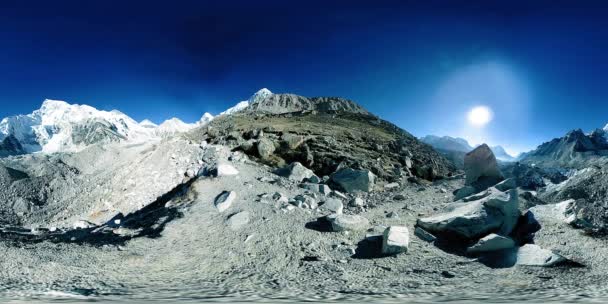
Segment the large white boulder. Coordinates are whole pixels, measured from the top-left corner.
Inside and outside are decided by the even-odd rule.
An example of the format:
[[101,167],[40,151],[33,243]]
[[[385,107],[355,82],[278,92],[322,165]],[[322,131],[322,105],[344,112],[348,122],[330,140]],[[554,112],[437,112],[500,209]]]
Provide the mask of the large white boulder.
[[508,235],[515,228],[518,219],[520,215],[517,190],[511,190],[508,192],[504,193],[494,188],[490,188],[476,200],[467,202],[461,201],[450,204],[442,213],[429,217],[418,219],[417,225],[430,232],[436,235],[449,235],[461,237],[467,239],[476,239],[495,231],[501,235]]
[[386,255],[391,255],[406,252],[408,251],[410,238],[409,237],[409,231],[407,227],[401,226],[390,226],[384,231],[383,238],[382,249],[382,253]]

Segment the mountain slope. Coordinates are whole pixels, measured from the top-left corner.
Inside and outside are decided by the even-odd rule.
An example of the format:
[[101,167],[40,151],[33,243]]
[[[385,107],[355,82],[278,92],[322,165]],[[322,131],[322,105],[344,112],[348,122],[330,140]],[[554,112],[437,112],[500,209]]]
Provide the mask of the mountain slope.
[[381,178],[388,180],[398,180],[403,177],[414,175],[428,179],[433,179],[451,175],[455,170],[453,165],[429,146],[417,140],[414,136],[392,124],[373,115],[356,103],[346,99],[334,97],[319,97],[311,98],[290,94],[271,94],[253,101],[248,106],[232,115],[220,115],[205,128],[195,130],[191,134],[195,140],[207,140],[213,143],[224,144],[258,158],[263,162],[278,167],[291,162],[297,161],[312,169],[320,176],[329,175],[340,168],[349,167],[357,169],[368,169]]
[[521,162],[551,167],[578,168],[584,168],[608,156],[608,142],[606,139],[606,131],[602,129],[598,129],[587,135],[580,129],[569,131],[564,137],[554,139],[540,145],[534,150],[524,154],[521,158]]

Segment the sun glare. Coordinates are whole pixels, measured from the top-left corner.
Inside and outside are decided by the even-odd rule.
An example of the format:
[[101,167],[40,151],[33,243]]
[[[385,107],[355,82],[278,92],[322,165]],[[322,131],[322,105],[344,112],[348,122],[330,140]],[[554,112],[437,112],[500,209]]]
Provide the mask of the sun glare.
[[492,120],[492,116],[493,116],[492,112],[490,108],[486,106],[478,106],[471,109],[468,114],[468,120],[471,125],[478,127],[482,127],[484,126]]

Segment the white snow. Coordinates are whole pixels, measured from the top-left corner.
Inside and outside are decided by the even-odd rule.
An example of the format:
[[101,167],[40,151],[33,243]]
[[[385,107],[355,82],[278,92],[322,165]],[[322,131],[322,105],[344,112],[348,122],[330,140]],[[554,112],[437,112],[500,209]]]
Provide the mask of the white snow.
[[[208,125],[215,117],[209,113],[205,113],[197,123],[186,123],[177,118],[172,118],[158,125],[147,119],[138,123],[128,116],[118,111],[103,111],[87,105],[70,104],[64,101],[46,99],[43,103],[41,108],[27,115],[18,115],[5,118],[0,121],[0,141],[11,135],[15,137],[23,147],[27,153],[42,152],[50,153],[62,151],[76,151],[86,148],[81,144],[73,143],[74,128],[78,126],[87,126],[91,123],[98,122],[109,125],[113,132],[130,142],[142,142],[178,133],[187,132],[197,127]],[[253,103],[262,100],[273,93],[267,89],[263,88],[251,96],[248,100],[240,102],[235,106],[221,113],[220,115],[229,115],[241,111]]]
[[202,126],[206,125],[211,122],[214,118],[214,116],[209,113],[205,113],[198,122],[199,125]]
[[154,128],[158,127],[158,125],[147,119],[145,119],[139,123],[140,125],[141,126],[147,128]]
[[262,88],[250,97],[248,100],[242,101],[238,103],[234,106],[219,114],[218,116],[225,115],[230,115],[241,111],[248,107],[252,103],[260,101],[273,94],[271,91],[266,88]]

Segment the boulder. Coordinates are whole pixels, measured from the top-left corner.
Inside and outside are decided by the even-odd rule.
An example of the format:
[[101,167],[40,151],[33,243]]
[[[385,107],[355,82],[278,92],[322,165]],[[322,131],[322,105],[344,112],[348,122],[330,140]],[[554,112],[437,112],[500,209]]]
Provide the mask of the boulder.
[[409,231],[407,227],[401,226],[390,226],[384,231],[383,238],[382,249],[382,253],[386,255],[391,255],[400,253],[407,252],[409,245]]
[[375,183],[375,175],[368,170],[354,170],[349,168],[345,168],[340,170],[333,174],[331,178],[332,182],[336,184],[341,187],[345,191],[351,193],[357,191],[369,192],[372,191]]
[[282,135],[281,139],[281,143],[284,148],[291,150],[297,149],[304,141],[304,139],[302,136],[294,134],[287,133]]
[[469,253],[474,253],[489,252],[508,249],[515,247],[515,242],[510,238],[495,234],[490,234],[485,237],[481,239],[474,245],[468,248],[467,251]]
[[216,203],[214,203],[219,212],[223,212],[229,208],[232,204],[236,198],[237,194],[233,191],[225,191],[216,197],[215,202]]
[[517,253],[516,264],[526,266],[533,266],[550,267],[568,261],[567,259],[560,255],[550,250],[544,249],[537,245],[533,244],[526,244],[518,249]]
[[332,230],[336,232],[347,231],[362,231],[368,229],[370,225],[369,221],[365,218],[361,216],[357,215],[335,214],[327,216],[327,220],[331,223]]
[[331,192],[331,190],[328,185],[320,184],[307,183],[304,183],[300,184],[300,186],[301,188],[306,189],[312,191],[318,192],[322,194],[327,195]]
[[341,200],[334,198],[328,198],[322,206],[323,206],[323,208],[327,210],[337,214],[341,214],[343,211],[343,204]]
[[415,229],[414,234],[419,238],[424,241],[430,242],[434,242],[436,239],[436,237],[427,231],[419,227],[415,227]]
[[517,188],[517,183],[515,179],[513,178],[509,178],[495,185],[494,187],[501,191],[505,192],[506,191]]
[[361,207],[365,205],[365,201],[361,198],[360,197],[356,197],[349,202],[349,206],[354,207]]
[[260,158],[265,159],[269,159],[276,149],[273,141],[267,138],[263,138],[258,141],[257,146],[257,151]]
[[465,186],[455,191],[454,192],[454,201],[457,201],[474,194],[476,193],[476,191],[475,187],[471,186]]
[[233,230],[238,230],[249,223],[250,217],[250,215],[248,211],[244,211],[231,215],[228,219],[228,223],[229,227]]
[[305,167],[299,162],[294,162],[289,165],[283,168],[275,170],[274,173],[280,176],[282,176],[297,182],[301,182],[306,179],[309,179],[315,175],[313,171]]
[[211,170],[211,175],[217,177],[238,175],[239,171],[233,166],[229,164],[223,163],[218,163],[217,166],[212,169]]
[[509,235],[513,230],[516,225],[520,215],[517,191],[513,189],[506,193],[501,192],[494,188],[487,189],[487,195],[482,197],[478,200],[467,202],[458,202],[451,204],[440,214],[429,217],[418,219],[416,225],[436,235],[456,236],[464,239],[473,240],[486,235],[492,232],[497,232],[502,235]]
[[503,177],[499,169],[497,161],[491,149],[485,144],[483,144],[465,155],[464,160],[464,168],[466,176],[465,185],[472,185],[478,183],[493,185],[501,181]]

